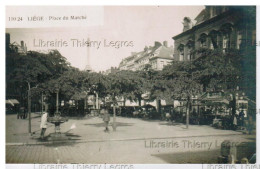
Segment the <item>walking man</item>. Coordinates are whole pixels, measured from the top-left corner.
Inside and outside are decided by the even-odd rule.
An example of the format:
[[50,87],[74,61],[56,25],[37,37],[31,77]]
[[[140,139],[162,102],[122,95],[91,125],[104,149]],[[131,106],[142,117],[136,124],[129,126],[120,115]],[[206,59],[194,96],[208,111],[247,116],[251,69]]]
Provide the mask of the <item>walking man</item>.
[[46,105],[46,109],[43,113],[41,117],[41,122],[40,126],[41,130],[41,139],[45,138],[44,137],[45,132],[47,127],[47,119],[48,115],[47,111],[47,107]]
[[109,131],[108,127],[110,119],[110,116],[107,109],[102,109],[103,116],[103,120],[105,124],[105,130],[103,131],[108,132]]

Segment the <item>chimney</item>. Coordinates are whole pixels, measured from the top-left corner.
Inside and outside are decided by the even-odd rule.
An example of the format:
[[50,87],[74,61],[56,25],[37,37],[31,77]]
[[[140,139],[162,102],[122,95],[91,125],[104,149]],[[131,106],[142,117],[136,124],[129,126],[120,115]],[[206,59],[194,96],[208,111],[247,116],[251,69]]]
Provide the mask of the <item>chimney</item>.
[[191,29],[192,25],[191,19],[188,17],[184,17],[183,22],[183,32],[187,31],[187,30]]
[[163,45],[166,47],[168,47],[168,42],[167,41],[163,41]]

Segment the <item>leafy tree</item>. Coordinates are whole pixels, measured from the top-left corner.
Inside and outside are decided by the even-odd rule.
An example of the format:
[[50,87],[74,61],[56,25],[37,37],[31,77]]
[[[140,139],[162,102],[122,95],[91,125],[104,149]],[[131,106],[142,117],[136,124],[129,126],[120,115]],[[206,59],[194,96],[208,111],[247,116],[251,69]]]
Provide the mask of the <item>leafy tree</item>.
[[194,65],[192,65],[192,62],[181,62],[175,61],[170,65],[164,68],[161,74],[161,79],[164,79],[164,83],[162,84],[164,87],[165,92],[163,93],[168,93],[168,97],[171,97],[172,99],[181,100],[185,100],[186,102],[186,125],[188,129],[189,123],[189,117],[192,98],[193,97],[200,93],[202,88],[201,85],[196,79],[193,74]]
[[197,55],[200,55],[197,59],[192,62],[193,66],[193,70],[196,80],[198,80],[202,85],[203,83],[203,91],[229,90],[232,90],[236,88],[239,84],[242,73],[241,70],[241,56],[237,50],[230,50],[229,52],[225,53],[224,53],[220,50],[199,49],[201,50],[196,51]]

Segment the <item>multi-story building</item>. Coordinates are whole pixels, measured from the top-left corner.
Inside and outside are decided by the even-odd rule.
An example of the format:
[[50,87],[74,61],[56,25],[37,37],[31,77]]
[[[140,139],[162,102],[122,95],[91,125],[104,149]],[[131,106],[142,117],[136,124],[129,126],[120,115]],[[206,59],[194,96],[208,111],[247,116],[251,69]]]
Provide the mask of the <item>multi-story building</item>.
[[27,54],[27,47],[25,43],[23,42],[25,41],[21,41],[21,43],[19,44],[16,42],[10,43],[10,34],[8,33],[6,33],[6,52],[13,52],[23,55]]
[[174,53],[173,47],[168,47],[167,43],[165,40],[162,45],[160,42],[155,42],[153,46],[148,47],[146,46],[143,51],[136,53],[132,53],[131,56],[128,57],[122,60],[119,66],[119,69],[122,70],[130,70],[134,71],[138,70],[142,70],[144,69],[146,65],[150,65],[152,69],[157,70],[162,70],[164,66],[170,64],[173,60],[173,51]]
[[191,60],[196,58],[196,56],[193,56],[192,51],[201,48],[217,49],[221,49],[225,52],[231,48],[240,49],[249,45],[254,45],[256,40],[255,38],[256,34],[256,29],[255,25],[250,27],[250,22],[253,18],[248,17],[251,9],[256,8],[247,6],[246,7],[232,6],[206,6],[206,8],[199,13],[195,19],[196,23],[192,23],[191,19],[189,17],[185,17],[183,21],[183,32],[173,37],[174,41],[174,57],[176,60],[183,61]]
[[[236,94],[230,94],[236,96],[237,111],[243,110],[246,118],[249,109],[247,111],[249,102],[253,103],[255,96],[255,60],[256,52],[255,48],[256,42],[256,23],[255,6],[207,6],[196,16],[194,24],[188,16],[183,19],[183,31],[179,34],[173,37],[174,43],[174,58],[178,61],[189,61],[197,58],[200,55],[195,55],[193,51],[203,48],[220,50],[224,53],[232,49],[240,50],[244,54],[243,63],[241,70],[249,75],[250,80],[245,80],[240,83],[245,88],[238,89],[234,91]],[[212,102],[216,102],[228,105],[233,100],[228,97],[222,97],[223,93],[213,91],[215,92],[201,94],[198,99],[200,100],[200,107],[205,107],[206,103]],[[252,104],[251,109],[251,113],[253,116],[255,109],[255,104]],[[191,108],[195,110],[197,106],[196,104]],[[240,92],[246,92],[241,95],[238,94]],[[185,107],[181,105],[177,105],[180,107]],[[221,109],[221,106],[217,107]]]
[[116,67],[110,67],[112,68],[108,69],[105,71],[99,72],[105,75],[107,75],[111,73],[115,73],[118,72],[119,69]]

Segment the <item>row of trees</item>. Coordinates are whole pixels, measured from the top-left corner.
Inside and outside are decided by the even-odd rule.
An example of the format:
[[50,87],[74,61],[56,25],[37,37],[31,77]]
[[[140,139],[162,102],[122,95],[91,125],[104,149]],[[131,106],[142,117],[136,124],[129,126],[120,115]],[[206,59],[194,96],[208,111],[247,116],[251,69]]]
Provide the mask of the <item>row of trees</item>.
[[[142,95],[146,93],[149,94],[148,100],[173,99],[182,100],[186,100],[187,111],[189,111],[191,97],[195,96],[207,91],[223,90],[232,92],[237,89],[237,85],[244,90],[254,100],[255,91],[252,92],[252,87],[255,86],[255,70],[255,66],[253,62],[248,63],[248,59],[254,60],[254,55],[246,55],[236,50],[231,50],[225,53],[219,50],[199,49],[192,54],[199,56],[196,60],[184,62],[174,61],[169,65],[165,67],[162,71],[154,71],[149,64],[141,71],[129,71],[125,70],[112,73],[108,75],[104,75],[100,73],[82,71],[71,66],[63,56],[56,50],[51,51],[47,54],[36,52],[30,52],[26,55],[20,55],[16,53],[7,53],[6,60],[6,72],[7,96],[19,96],[18,98],[24,106],[27,104],[29,111],[30,107],[30,98],[33,97],[35,101],[40,100],[40,96],[43,94],[48,98],[47,101],[55,104],[55,93],[59,92],[60,96],[60,100],[68,101],[72,99],[79,100],[85,97],[87,93],[89,94],[93,93],[92,86],[95,86],[95,92],[97,92],[100,98],[111,97],[115,102],[115,98],[122,98],[127,99],[141,103]],[[251,68],[245,71],[244,67],[248,69],[249,66]],[[245,86],[251,86],[249,90]],[[247,78],[252,78],[249,82]]]

